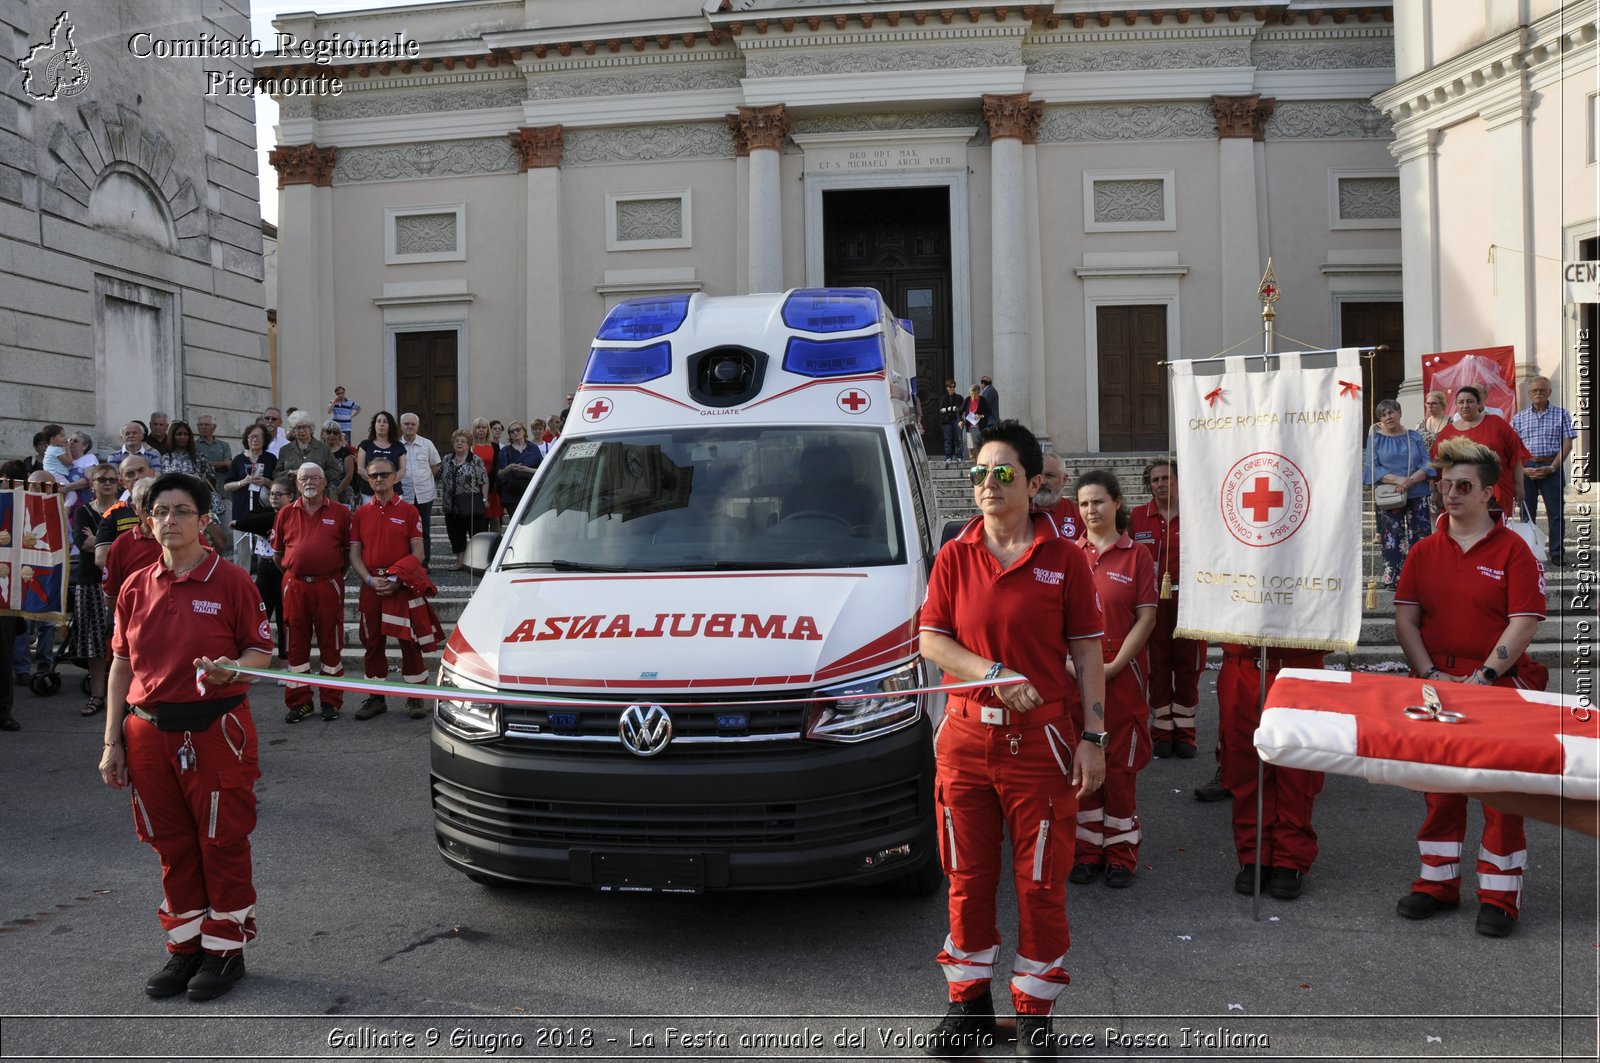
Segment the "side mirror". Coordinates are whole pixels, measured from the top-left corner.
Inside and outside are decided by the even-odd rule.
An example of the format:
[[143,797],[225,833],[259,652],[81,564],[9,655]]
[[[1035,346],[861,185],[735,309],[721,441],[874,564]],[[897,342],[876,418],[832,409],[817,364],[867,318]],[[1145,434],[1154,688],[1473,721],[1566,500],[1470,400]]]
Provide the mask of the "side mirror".
[[472,537],[468,544],[463,557],[463,567],[477,575],[483,574],[489,567],[501,543],[502,535],[497,532],[480,532]]

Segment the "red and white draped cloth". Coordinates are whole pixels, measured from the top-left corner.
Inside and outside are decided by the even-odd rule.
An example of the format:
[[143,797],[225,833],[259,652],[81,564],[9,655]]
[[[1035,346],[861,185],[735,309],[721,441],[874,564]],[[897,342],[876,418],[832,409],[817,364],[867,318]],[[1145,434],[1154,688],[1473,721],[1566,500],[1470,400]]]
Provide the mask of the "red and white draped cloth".
[[1423,706],[1422,680],[1372,674],[1285,669],[1268,692],[1265,712],[1253,739],[1260,757],[1270,764],[1363,777],[1369,781],[1436,793],[1521,793],[1594,801],[1600,784],[1600,712],[1578,696],[1505,687],[1433,683],[1444,710],[1463,714],[1459,723],[1407,717],[1406,707]]
[[403,642],[414,642],[425,652],[431,652],[443,643],[445,632],[435,611],[427,599],[437,594],[437,589],[420,563],[409,555],[389,567],[389,574],[398,578],[402,588],[401,593],[381,598],[381,629],[384,635],[398,638]]

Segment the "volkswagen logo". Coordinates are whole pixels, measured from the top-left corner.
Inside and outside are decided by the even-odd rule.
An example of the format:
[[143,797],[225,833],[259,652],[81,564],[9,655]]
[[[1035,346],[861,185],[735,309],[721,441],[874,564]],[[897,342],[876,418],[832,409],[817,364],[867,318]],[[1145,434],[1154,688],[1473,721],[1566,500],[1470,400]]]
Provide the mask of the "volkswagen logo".
[[618,730],[620,741],[630,752],[643,757],[653,756],[664,750],[672,739],[672,725],[669,713],[660,705],[635,705],[627,706],[621,715]]

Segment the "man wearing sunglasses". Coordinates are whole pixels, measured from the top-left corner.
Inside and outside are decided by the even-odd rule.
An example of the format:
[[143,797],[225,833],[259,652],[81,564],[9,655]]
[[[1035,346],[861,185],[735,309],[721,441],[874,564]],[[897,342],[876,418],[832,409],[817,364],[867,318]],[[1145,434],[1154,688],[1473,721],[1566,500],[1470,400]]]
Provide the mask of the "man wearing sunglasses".
[[[389,570],[405,557],[413,557],[420,566],[423,559],[423,523],[416,507],[398,496],[395,465],[386,455],[369,459],[366,473],[373,490],[373,500],[356,508],[351,521],[349,551],[350,568],[361,582],[359,602],[359,636],[365,650],[364,671],[367,679],[387,678],[386,637],[383,628],[384,600],[403,592],[403,583]],[[419,683],[426,679],[426,669],[419,643],[397,637],[401,652],[401,671],[404,682]],[[388,710],[384,696],[369,695],[355,714],[356,720],[367,720]],[[413,719],[427,715],[421,699],[412,698],[406,704]]]
[[[938,1056],[964,1054],[986,1047],[996,1035],[991,980],[1000,949],[995,914],[1003,835],[1010,838],[1019,923],[1010,992],[1017,1015],[1018,1056],[1056,1058],[1050,1012],[1070,979],[1065,966],[1069,938],[1065,901],[1079,799],[1098,790],[1104,780],[1106,732],[1101,613],[1087,559],[1048,515],[1031,510],[1044,462],[1036,436],[1015,421],[986,428],[970,476],[978,515],[937,554],[919,621],[920,652],[953,682],[979,682],[1016,677],[1019,683],[951,692],[936,745],[936,799],[942,861],[949,878],[949,932],[938,958],[947,979],[949,1010],[927,1041],[927,1051]],[[1075,687],[1065,664],[1069,655],[1077,671]],[[1073,716],[1085,721],[1081,736]]]
[[[1490,512],[1489,497],[1501,471],[1493,449],[1458,437],[1438,444],[1436,464],[1445,511],[1434,534],[1415,545],[1408,555],[1395,596],[1395,633],[1414,675],[1436,684],[1455,683],[1544,690],[1549,672],[1525,652],[1546,612],[1543,570],[1522,538],[1502,525]],[[1398,902],[1399,915],[1418,921],[1459,906],[1467,798],[1461,794],[1426,794],[1427,817],[1419,829],[1420,871],[1408,894]],[[1523,819],[1485,804],[1483,833],[1476,863],[1479,907],[1475,930],[1484,936],[1503,937],[1513,932],[1519,913],[1527,851]]]

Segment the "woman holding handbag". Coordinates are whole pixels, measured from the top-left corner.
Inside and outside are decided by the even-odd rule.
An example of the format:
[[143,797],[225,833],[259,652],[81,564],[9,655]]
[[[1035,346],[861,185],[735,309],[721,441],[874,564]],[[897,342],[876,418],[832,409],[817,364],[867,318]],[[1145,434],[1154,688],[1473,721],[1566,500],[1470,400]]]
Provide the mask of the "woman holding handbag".
[[1431,534],[1432,526],[1429,499],[1431,488],[1429,481],[1435,474],[1430,465],[1427,446],[1419,432],[1405,429],[1401,423],[1401,408],[1398,402],[1387,398],[1376,405],[1377,423],[1373,426],[1368,439],[1364,483],[1372,487],[1378,535],[1384,560],[1382,587],[1392,588],[1397,584],[1404,560],[1412,545]]
[[455,558],[447,570],[460,570],[467,544],[475,533],[488,529],[486,519],[489,478],[487,467],[472,449],[472,435],[462,428],[452,433],[452,451],[444,459],[441,470],[441,491],[447,532]]

